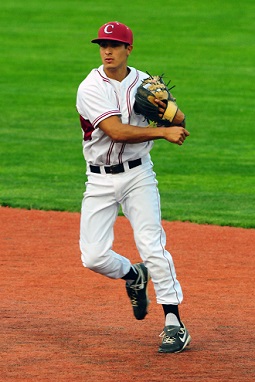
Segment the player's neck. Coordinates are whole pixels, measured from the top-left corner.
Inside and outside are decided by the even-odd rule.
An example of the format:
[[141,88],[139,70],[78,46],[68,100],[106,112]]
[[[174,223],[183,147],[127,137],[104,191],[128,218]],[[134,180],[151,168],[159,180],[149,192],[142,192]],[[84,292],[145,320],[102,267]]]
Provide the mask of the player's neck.
[[104,68],[104,71],[108,78],[113,79],[120,82],[124,80],[124,78],[126,78],[130,71],[131,70],[127,67],[123,67],[125,68],[117,68],[119,69],[113,68],[115,69],[108,68]]

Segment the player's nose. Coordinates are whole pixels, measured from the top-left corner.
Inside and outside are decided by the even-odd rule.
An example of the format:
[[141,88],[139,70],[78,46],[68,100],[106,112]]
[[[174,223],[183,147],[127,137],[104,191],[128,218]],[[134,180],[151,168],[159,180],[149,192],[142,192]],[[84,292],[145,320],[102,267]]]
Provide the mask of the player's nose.
[[105,50],[105,54],[110,55],[108,54],[112,54],[112,50],[111,47],[107,47]]

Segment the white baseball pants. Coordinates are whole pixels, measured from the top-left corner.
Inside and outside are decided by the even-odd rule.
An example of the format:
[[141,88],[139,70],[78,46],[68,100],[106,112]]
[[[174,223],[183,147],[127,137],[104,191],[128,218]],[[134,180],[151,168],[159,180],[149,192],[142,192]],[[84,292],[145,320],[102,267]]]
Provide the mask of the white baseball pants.
[[180,304],[183,298],[181,287],[177,279],[174,264],[171,254],[165,249],[166,241],[165,233],[161,223],[160,199],[156,179],[149,156],[142,159],[142,165],[118,174],[94,174],[87,170],[88,179],[82,203],[80,227],[80,245],[82,262],[84,266],[98,273],[117,280],[127,274],[130,269],[131,264],[129,259],[113,251],[112,246],[114,238],[114,224],[117,217],[120,205],[124,214],[129,220],[133,229],[135,242],[141,258],[150,273],[158,304]]

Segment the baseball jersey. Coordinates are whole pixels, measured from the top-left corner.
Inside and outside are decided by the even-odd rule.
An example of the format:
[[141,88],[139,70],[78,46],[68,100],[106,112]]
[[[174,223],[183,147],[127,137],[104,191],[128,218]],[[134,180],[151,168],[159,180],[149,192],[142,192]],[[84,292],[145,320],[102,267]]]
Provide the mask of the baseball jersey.
[[148,121],[140,114],[135,113],[133,106],[134,106],[136,90],[143,80],[149,75],[129,66],[130,73],[121,82],[108,78],[104,72],[102,64],[99,68],[93,69],[81,83],[78,88],[76,105],[80,118],[81,126],[83,133],[83,154],[85,159],[88,164],[101,165],[113,165],[136,159],[144,156],[149,153],[153,145],[152,141],[134,144],[124,143],[116,143],[98,127],[99,123],[110,116],[120,116],[122,124],[128,124],[143,127],[148,126]]

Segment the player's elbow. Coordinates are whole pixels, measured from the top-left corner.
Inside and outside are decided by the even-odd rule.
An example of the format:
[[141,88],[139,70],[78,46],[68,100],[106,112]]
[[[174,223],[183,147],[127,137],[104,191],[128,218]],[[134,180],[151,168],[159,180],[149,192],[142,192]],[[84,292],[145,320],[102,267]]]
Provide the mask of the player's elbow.
[[123,136],[125,135],[119,134],[117,134],[111,137],[111,138],[114,143],[127,143],[128,141],[127,137]]
[[124,143],[128,142],[128,138],[123,131],[119,130],[114,130],[110,132],[109,131],[108,135],[113,142],[116,143]]

